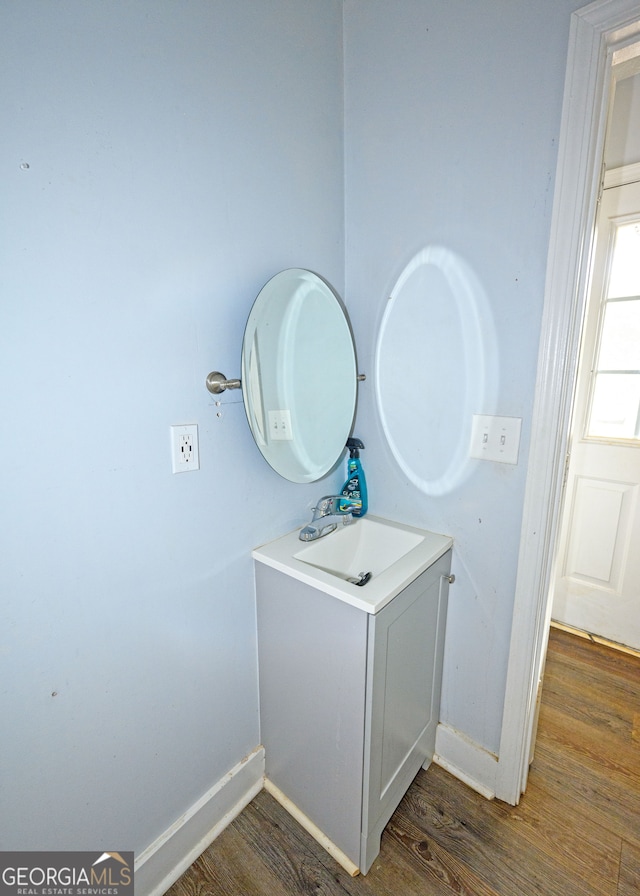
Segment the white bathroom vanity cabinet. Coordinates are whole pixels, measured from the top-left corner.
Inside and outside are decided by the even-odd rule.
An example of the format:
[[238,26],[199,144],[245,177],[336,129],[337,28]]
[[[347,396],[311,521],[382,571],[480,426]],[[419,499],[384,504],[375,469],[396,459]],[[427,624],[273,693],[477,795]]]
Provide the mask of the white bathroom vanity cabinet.
[[254,551],[257,596],[261,737],[265,750],[267,786],[352,873],[368,871],[379,851],[381,833],[419,769],[432,761],[439,714],[443,651],[451,559],[451,539],[427,533],[438,541],[433,550],[434,560],[392,596],[379,600],[374,592],[369,606],[365,594],[374,580],[362,587],[340,581],[333,594],[284,570],[265,548]]

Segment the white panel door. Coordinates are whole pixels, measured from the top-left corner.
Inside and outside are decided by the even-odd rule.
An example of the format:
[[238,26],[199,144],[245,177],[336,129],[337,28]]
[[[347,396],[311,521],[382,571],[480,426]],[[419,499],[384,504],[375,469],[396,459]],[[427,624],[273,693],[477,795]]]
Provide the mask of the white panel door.
[[566,497],[560,536],[552,618],[569,625],[640,650],[640,182],[604,190],[598,221],[590,302],[585,328],[574,412]]

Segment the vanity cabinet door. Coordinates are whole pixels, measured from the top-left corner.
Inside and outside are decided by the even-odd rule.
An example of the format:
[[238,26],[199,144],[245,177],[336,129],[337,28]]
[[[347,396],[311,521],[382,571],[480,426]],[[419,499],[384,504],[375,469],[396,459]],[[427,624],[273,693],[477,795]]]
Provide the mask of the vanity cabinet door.
[[432,759],[439,714],[443,651],[451,559],[450,550],[377,614],[369,617],[369,629],[363,808],[361,870],[367,872],[379,850],[381,833],[421,766]]

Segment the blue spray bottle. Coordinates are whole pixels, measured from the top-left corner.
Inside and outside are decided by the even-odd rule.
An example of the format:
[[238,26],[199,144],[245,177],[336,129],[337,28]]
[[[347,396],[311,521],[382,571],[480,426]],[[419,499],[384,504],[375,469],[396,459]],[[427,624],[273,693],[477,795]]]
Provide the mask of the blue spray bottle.
[[346,445],[350,452],[348,463],[348,477],[342,488],[342,495],[347,498],[354,506],[352,513],[355,518],[364,516],[368,508],[368,501],[366,481],[359,455],[359,450],[365,447],[361,440],[354,438],[348,438]]

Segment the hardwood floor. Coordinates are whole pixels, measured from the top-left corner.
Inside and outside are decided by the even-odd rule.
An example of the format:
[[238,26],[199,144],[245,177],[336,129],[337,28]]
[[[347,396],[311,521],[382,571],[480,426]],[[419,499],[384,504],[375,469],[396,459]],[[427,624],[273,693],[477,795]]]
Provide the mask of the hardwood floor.
[[534,896],[638,896],[640,892],[640,659],[552,629],[545,675],[538,738],[527,791],[517,808],[483,798],[436,766],[420,772],[383,833],[381,853],[367,876],[349,877],[264,790],[168,891],[169,896],[311,896]]

